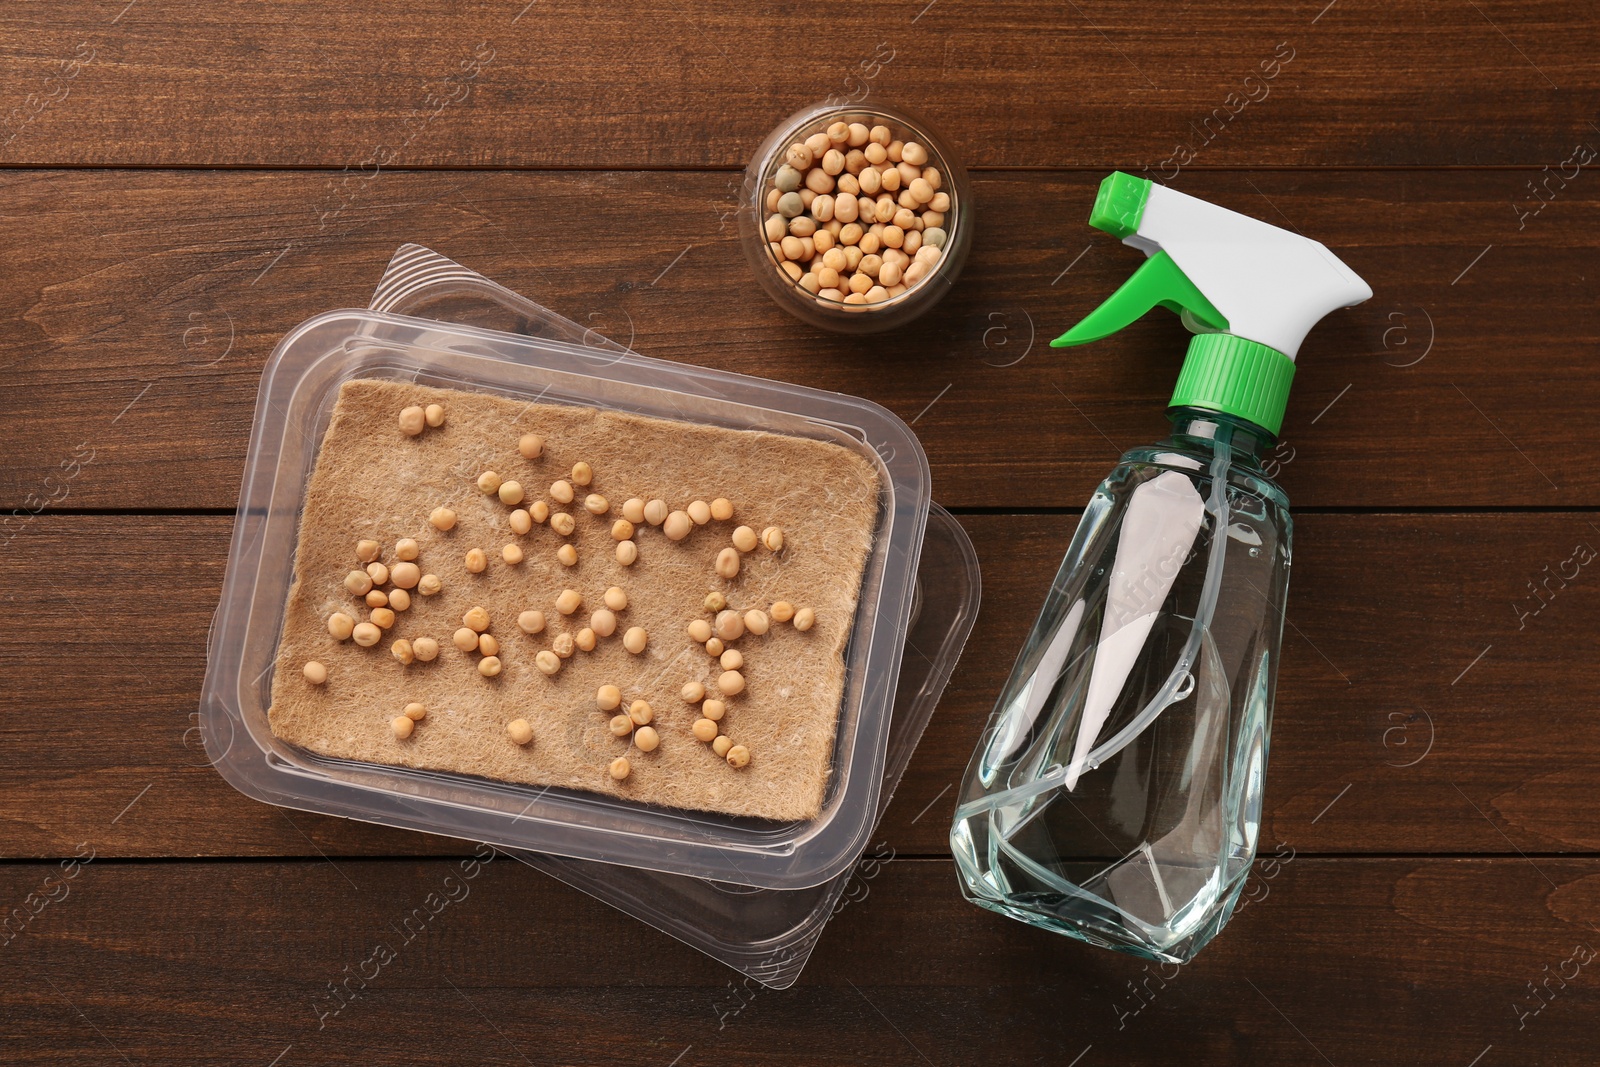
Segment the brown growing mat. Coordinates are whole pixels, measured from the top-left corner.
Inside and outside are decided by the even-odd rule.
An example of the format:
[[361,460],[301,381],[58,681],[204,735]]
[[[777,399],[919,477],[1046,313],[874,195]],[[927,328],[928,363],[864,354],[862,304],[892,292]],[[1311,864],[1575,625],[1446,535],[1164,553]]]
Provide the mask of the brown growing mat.
[[[824,797],[844,682],[843,656],[878,515],[878,476],[871,461],[840,445],[785,435],[729,429],[389,381],[355,380],[342,386],[307,492],[273,686],[270,724],[277,737],[325,756],[606,793],[654,804],[783,820],[815,818]],[[691,679],[713,686],[720,667],[685,631],[711,590],[722,591],[732,607],[767,609],[777,599],[814,607],[818,622],[806,633],[776,622],[765,636],[746,635],[731,645],[743,653],[747,691],[730,699],[722,730],[753,754],[750,765],[737,771],[689,733],[698,712],[678,692]],[[380,541],[386,565],[402,536],[419,541],[421,572],[439,575],[444,589],[432,598],[418,594],[375,648],[331,638],[326,619],[340,609],[361,622],[370,612],[342,586],[361,538]],[[616,562],[611,526],[629,497],[662,498],[673,508],[726,496],[736,508],[732,521],[713,521],[674,544],[655,526],[639,524],[637,563],[627,568]],[[612,584],[629,594],[616,633],[589,652],[576,651],[553,678],[540,673],[533,659],[559,632],[578,633]],[[519,537],[508,527],[511,508],[478,490],[475,479],[487,468],[524,485],[529,503],[540,498],[577,519],[574,536],[562,539],[546,523]],[[652,705],[662,744],[648,755],[608,732],[611,713],[597,710],[596,690],[607,683]],[[449,639],[476,604],[488,610],[505,670],[489,680],[476,670],[479,654],[460,652]],[[782,527],[786,542],[780,555],[761,547],[745,556],[737,579],[719,578],[713,560],[738,525]],[[593,484],[569,506],[550,501],[548,487],[581,460],[594,468]],[[403,406],[444,404],[446,424],[409,438],[396,425]],[[438,660],[404,666],[389,651],[395,639],[437,638]],[[396,740],[388,723],[414,700],[429,709],[410,739]],[[542,634],[523,635],[515,619],[528,609],[542,610],[550,624]],[[517,453],[518,438],[529,431],[545,436],[544,456],[528,461]],[[650,633],[645,653],[631,656],[622,646],[622,632],[634,625]],[[509,740],[505,725],[519,717],[533,724],[534,740],[521,748]],[[583,594],[583,608],[564,619],[554,605],[566,587]],[[455,529],[440,533],[427,518],[441,504],[459,513]],[[301,675],[309,659],[329,667],[328,683],[314,688]],[[596,518],[581,507],[586,491],[607,496],[611,511]],[[490,567],[475,576],[463,564],[468,549],[483,548]],[[618,755],[628,755],[633,773],[614,783],[606,768]],[[555,552],[568,539],[580,552],[577,566],[563,567]],[[510,542],[524,549],[524,563],[505,565],[499,551]]]

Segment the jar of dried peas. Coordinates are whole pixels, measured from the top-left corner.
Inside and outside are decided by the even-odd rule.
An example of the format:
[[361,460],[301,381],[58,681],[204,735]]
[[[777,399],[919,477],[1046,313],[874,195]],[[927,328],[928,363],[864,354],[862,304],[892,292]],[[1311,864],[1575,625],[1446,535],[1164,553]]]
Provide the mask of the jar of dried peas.
[[965,171],[925,122],[883,106],[817,104],[793,114],[764,141],[746,170],[739,213],[740,240],[760,285],[788,312],[811,324],[839,332],[873,333],[903,325],[929,309],[944,296],[960,272],[971,243],[972,212]]

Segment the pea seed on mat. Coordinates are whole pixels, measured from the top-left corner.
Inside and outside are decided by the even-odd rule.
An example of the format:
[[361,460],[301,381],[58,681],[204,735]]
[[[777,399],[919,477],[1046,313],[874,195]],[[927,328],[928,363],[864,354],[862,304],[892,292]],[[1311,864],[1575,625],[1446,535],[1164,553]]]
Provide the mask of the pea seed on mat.
[[513,721],[507,725],[507,733],[512,742],[520,746],[528,744],[532,740],[534,732],[531,725],[526,719],[520,718]]
[[306,662],[302,672],[306,681],[313,686],[320,686],[326,683],[328,676],[328,671],[325,665],[315,660]]

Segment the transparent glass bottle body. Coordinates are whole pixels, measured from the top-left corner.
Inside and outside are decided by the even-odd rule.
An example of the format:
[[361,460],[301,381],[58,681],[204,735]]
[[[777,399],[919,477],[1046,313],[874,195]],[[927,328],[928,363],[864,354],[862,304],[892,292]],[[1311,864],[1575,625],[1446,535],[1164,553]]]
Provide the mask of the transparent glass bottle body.
[[1128,453],[1095,492],[965,776],[950,837],[963,892],[975,904],[1094,944],[1156,960],[1186,963],[1227,923],[1256,851],[1273,697],[1291,555],[1291,526],[1286,495],[1261,468],[1261,452],[1273,442],[1261,429],[1210,413],[1178,410],[1169,439]]

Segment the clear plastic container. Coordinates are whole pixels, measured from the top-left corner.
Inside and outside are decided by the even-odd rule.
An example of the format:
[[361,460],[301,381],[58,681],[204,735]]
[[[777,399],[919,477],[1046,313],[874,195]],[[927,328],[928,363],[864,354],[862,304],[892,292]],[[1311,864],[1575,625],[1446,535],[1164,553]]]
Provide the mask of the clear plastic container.
[[[869,333],[885,331],[908,323],[938,303],[958,277],[971,246],[973,215],[966,171],[926,123],[903,112],[879,105],[843,106],[819,102],[790,116],[765,139],[746,169],[738,215],[741,243],[758,283],[783,308],[807,323],[838,332]],[[915,140],[929,151],[927,166],[938,168],[951,201],[946,217],[946,242],[939,263],[923,280],[903,293],[871,305],[850,305],[813,295],[783,273],[764,232],[765,197],[790,145],[824,130],[835,121],[889,126],[897,140]]]
[[[508,315],[528,336],[366,310],[331,311],[300,324],[282,340],[264,368],[222,598],[210,637],[199,719],[208,755],[227,780],[246,794],[269,803],[558,855],[775,889],[798,889],[825,883],[854,865],[868,841],[879,808],[894,696],[930,503],[927,459],[911,430],[890,411],[857,398],[647,358],[610,348],[529,301]],[[854,449],[877,465],[882,487],[879,514],[846,656],[846,679],[827,794],[817,819],[787,823],[655,807],[573,790],[529,787],[466,776],[324,758],[276,739],[267,723],[271,682],[305,490],[340,385],[355,378],[384,377],[557,403],[586,405],[721,426],[814,437]],[[465,286],[494,284],[413,245],[392,263],[388,296],[453,270]]]
[[[815,887],[793,890],[767,889],[513,849],[508,854],[676,938],[771,988],[788,988],[797,979],[831,917],[847,903],[858,899],[873,872],[866,865],[886,861],[874,845],[872,857]],[[890,739],[878,805],[880,815],[887,806],[952,673],[977,615],[981,590],[978,560],[966,532],[948,513],[932,505],[920,562],[903,663],[893,704]],[[419,245],[400,249],[374,296],[374,306],[388,311],[546,336],[560,332],[598,349],[622,354],[626,349]]]

